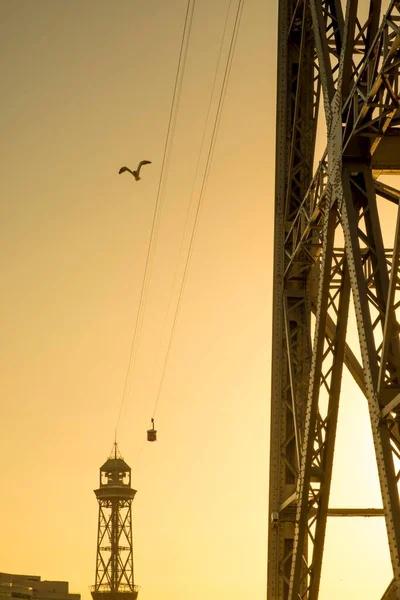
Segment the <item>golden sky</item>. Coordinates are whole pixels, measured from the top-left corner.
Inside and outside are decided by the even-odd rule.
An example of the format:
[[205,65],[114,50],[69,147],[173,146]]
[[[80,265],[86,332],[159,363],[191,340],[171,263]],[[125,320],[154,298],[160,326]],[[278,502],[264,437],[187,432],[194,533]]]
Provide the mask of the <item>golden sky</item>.
[[[44,578],[70,580],[70,589],[89,599],[88,586],[94,583],[97,517],[97,502],[92,490],[98,485],[98,470],[111,449],[127,368],[163,154],[186,1],[134,0],[0,0],[0,71],[2,80],[0,212],[1,300],[1,420],[0,453],[2,460],[0,571],[39,574]],[[156,416],[157,444],[143,443],[153,410],[179,287],[172,288],[176,268],[181,276],[184,258],[178,258],[228,1],[199,0],[196,7],[174,143],[135,371],[118,438],[121,453],[132,468],[133,486],[139,491],[134,501],[135,572],[141,600],[264,600],[266,577],[271,332],[277,1],[246,0],[236,50],[176,331]],[[322,592],[327,600],[337,599],[344,590],[351,590],[353,598],[376,598],[391,578],[382,520],[347,522],[337,519],[328,525],[326,553],[335,570],[323,571]],[[371,442],[350,439],[346,423],[363,417],[368,428],[366,405],[345,374],[348,403],[341,409],[336,464],[341,464],[341,478],[332,484],[334,505],[380,506]],[[139,183],[117,171],[123,165],[134,166],[142,158],[152,160]],[[354,572],[363,572],[364,586],[354,590]],[[368,549],[363,556],[352,544],[352,537]],[[171,293],[172,309],[166,314]]]

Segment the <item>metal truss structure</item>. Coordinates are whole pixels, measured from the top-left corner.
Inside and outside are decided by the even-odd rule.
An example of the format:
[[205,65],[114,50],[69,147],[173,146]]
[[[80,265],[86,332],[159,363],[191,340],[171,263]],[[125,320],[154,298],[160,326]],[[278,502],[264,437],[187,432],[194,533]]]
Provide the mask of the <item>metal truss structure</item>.
[[131,470],[119,454],[116,443],[114,447],[114,453],[100,469],[100,487],[95,492],[99,507],[95,585],[91,589],[93,600],[136,600],[138,593],[138,588],[134,584],[132,534],[132,518],[131,505],[136,492],[131,486]]
[[[393,578],[381,598],[400,599],[400,514],[399,493],[400,461],[400,217],[399,208],[400,192],[392,175],[400,175],[400,2],[375,0],[279,0],[274,285],[270,478],[267,600],[318,600],[327,518],[336,512],[328,507],[343,367],[348,369],[364,395],[368,409],[382,499],[383,510],[374,511],[385,518]],[[397,209],[397,223],[393,243],[387,244],[382,232],[382,211],[388,202]],[[350,302],[354,307],[361,364],[352,350],[347,330]],[[313,157],[318,133],[326,129],[326,150],[318,163]],[[336,509],[337,514],[363,514],[363,510]]]

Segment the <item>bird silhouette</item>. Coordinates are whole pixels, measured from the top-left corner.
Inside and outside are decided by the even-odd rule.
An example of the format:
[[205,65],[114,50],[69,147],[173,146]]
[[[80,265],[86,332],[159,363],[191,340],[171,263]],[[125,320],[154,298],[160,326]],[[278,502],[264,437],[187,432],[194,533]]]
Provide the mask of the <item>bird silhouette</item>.
[[141,179],[139,175],[142,166],[147,164],[151,164],[151,161],[146,160],[142,160],[138,165],[136,170],[132,171],[132,170],[125,166],[121,167],[119,171],[119,175],[125,172],[129,172],[135,179],[137,181]]

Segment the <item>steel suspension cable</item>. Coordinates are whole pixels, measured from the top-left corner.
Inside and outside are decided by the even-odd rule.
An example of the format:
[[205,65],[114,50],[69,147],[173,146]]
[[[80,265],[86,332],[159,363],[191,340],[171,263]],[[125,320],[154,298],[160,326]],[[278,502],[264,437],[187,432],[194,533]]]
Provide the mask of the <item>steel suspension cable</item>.
[[127,370],[119,410],[116,427],[116,432],[118,430],[135,369],[137,352],[143,320],[148,286],[150,280],[152,261],[155,249],[159,222],[163,198],[162,191],[164,187],[169,163],[169,157],[175,133],[175,128],[184,74],[196,0],[188,0],[187,5],[177,68],[166,136],[156,200],[153,215],[151,230],[146,259],[137,314],[135,322]]
[[234,54],[243,10],[244,0],[239,0],[225,70],[219,99],[208,153],[194,221],[190,241],[177,303],[166,353],[154,408],[153,415],[154,419],[164,382],[166,370],[169,361],[172,344],[176,330],[176,326],[181,306],[189,266],[196,232],[211,164],[220,121],[222,112]]
[[[178,267],[181,261],[183,250],[184,241],[186,238],[186,233],[188,229],[189,218],[194,198],[194,192],[198,174],[208,126],[210,114],[216,86],[217,78],[221,62],[221,58],[224,45],[231,6],[233,0],[229,0],[218,56],[210,95],[208,105],[198,157],[190,195],[190,199],[187,210],[178,255],[174,272],[173,281],[165,315],[164,322],[160,339],[160,348],[158,354],[159,355],[161,351],[161,343],[166,332],[169,312],[172,304],[172,300],[178,273]],[[159,360],[156,361],[158,365]],[[153,380],[155,375],[154,373]]]

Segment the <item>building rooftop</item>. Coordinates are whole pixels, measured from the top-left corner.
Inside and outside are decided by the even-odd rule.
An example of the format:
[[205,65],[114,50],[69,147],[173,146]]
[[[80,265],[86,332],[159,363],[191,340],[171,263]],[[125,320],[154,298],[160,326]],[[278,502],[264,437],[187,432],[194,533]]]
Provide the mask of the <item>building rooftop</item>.
[[4,573],[0,572],[0,598],[20,598],[28,600],[80,600],[80,594],[73,594],[69,593],[69,583],[65,581],[53,581],[41,580],[40,576],[31,575],[13,574]]

